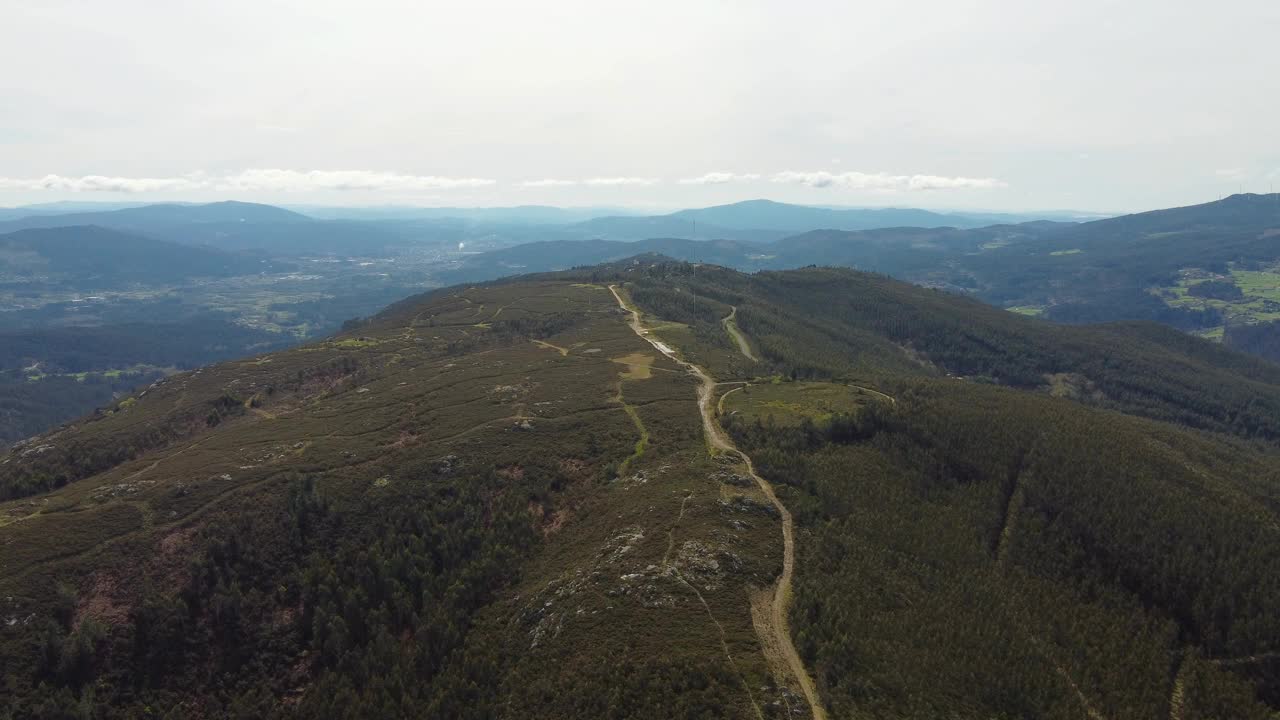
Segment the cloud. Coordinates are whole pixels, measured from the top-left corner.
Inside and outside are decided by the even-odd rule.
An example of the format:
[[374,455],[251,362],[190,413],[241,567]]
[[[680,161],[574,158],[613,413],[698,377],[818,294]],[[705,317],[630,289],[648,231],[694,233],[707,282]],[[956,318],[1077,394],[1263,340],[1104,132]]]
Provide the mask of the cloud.
[[582,185],[601,187],[614,186],[646,186],[658,184],[658,180],[653,178],[633,177],[598,177],[580,180],[556,179],[549,178],[522,182],[521,186],[534,188],[549,187],[562,187]]
[[575,180],[555,179],[547,178],[537,180],[525,181],[520,184],[524,187],[551,187],[574,186],[579,182]]
[[132,178],[95,175],[72,177],[51,174],[40,178],[10,178],[0,177],[0,190],[14,190],[72,192],[97,192],[130,193],[178,191],[198,189],[207,187],[208,181],[202,175],[196,174],[181,177],[159,178]]
[[597,177],[584,180],[583,183],[590,186],[647,186],[657,184],[658,180],[653,178],[631,177]]
[[1006,187],[1007,183],[995,178],[952,177],[920,174],[914,175],[893,175],[885,173],[872,173],[850,172],[833,173],[825,171],[806,172],[784,171],[772,176],[771,181],[778,183],[800,184],[816,188],[838,187],[851,190],[910,191],[954,189],[992,189]]
[[223,178],[219,184],[219,189],[258,191],[283,191],[287,192],[325,190],[338,191],[419,191],[464,188],[473,188],[494,185],[496,180],[481,178],[455,178],[435,176],[409,175],[388,172],[356,170],[322,171],[301,171],[281,169],[250,169]]
[[483,187],[496,184],[495,180],[483,178],[459,178],[413,175],[361,170],[323,171],[303,171],[280,169],[251,169],[232,174],[211,176],[200,173],[164,178],[133,178],[92,175],[79,177],[48,175],[41,178],[0,178],[0,190],[131,193],[175,192],[208,189],[223,191],[299,192],[306,191],[424,191]]
[[1215,175],[1220,178],[1232,180],[1241,179],[1247,175],[1247,170],[1237,167],[1235,168],[1230,168],[1218,169],[1214,171]]
[[738,174],[727,172],[710,172],[698,177],[681,179],[677,181],[681,185],[708,185],[755,181],[761,179],[761,175],[752,173],[742,174]]

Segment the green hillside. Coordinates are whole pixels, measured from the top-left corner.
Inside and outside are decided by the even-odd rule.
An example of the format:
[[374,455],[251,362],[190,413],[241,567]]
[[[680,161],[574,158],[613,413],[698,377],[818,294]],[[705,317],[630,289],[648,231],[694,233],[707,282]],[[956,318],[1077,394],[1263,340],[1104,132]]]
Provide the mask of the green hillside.
[[433,292],[403,301],[323,342],[167,377],[95,414],[16,446],[0,459],[0,717],[447,717],[451,718],[1266,717],[1280,708],[1280,671],[1275,662],[1280,580],[1280,367],[1151,324],[1063,327],[877,276],[822,268],[745,275],[722,268],[648,259]]

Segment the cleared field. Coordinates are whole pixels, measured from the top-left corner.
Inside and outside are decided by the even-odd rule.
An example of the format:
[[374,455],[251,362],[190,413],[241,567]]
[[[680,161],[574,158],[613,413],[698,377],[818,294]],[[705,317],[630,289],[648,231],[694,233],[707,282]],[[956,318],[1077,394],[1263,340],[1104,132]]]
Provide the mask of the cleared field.
[[1247,298],[1260,298],[1273,301],[1280,302],[1280,272],[1270,271],[1254,271],[1234,270],[1232,276]]
[[[1201,297],[1190,294],[1189,289],[1209,279],[1200,271],[1188,272],[1177,285],[1152,290],[1170,306],[1198,310],[1210,309],[1220,311],[1230,322],[1265,322],[1280,320],[1280,272],[1273,268],[1269,270],[1232,270],[1228,279],[1237,285],[1243,294],[1242,298],[1231,300]],[[1220,326],[1198,333],[1210,339],[1221,339],[1224,329]]]

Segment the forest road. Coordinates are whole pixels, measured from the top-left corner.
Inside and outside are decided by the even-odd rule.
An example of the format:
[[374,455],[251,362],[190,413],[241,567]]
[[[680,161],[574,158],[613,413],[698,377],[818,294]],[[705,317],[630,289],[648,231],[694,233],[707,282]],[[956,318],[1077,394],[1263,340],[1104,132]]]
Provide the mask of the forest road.
[[745,337],[736,324],[736,318],[737,306],[731,306],[731,312],[721,320],[721,322],[726,331],[735,342],[742,355],[752,362],[759,362],[759,358],[752,353],[750,346]]
[[738,449],[715,420],[712,405],[716,381],[700,367],[678,357],[674,349],[657,339],[644,327],[639,311],[624,300],[615,285],[609,285],[610,290],[621,308],[630,314],[629,324],[633,331],[665,356],[683,367],[699,380],[698,405],[707,441],[713,448],[741,459],[750,475],[781,516],[784,542],[783,570],[775,585],[770,608],[770,629],[775,636],[773,640],[783,655],[791,675],[795,678],[809,706],[814,720],[826,720],[827,715],[814,684],[796,650],[790,632],[788,617],[795,563],[794,521],[790,512],[777,497],[771,484],[757,473],[749,456]]

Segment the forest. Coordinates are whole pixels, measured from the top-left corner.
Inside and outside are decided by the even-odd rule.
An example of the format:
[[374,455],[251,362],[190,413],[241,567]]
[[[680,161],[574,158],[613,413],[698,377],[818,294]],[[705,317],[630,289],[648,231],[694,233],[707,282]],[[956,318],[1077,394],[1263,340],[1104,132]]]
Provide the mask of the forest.
[[[1280,496],[1280,469],[1272,456],[1226,441],[989,386],[928,381],[910,385],[894,395],[897,401],[815,426],[725,423],[768,478],[789,488],[785,497],[807,530],[795,615],[801,650],[814,664],[836,715],[871,709],[887,717],[934,716],[961,708],[966,715],[1076,717],[1086,708],[1119,718],[1163,715],[1184,664],[1195,669],[1206,703],[1195,716],[1266,718],[1279,697],[1280,675],[1271,660],[1229,670],[1219,660],[1270,654],[1280,633],[1272,608],[1280,598],[1275,509]],[[1080,689],[1088,707],[1061,706],[1069,682]]]
[[1252,324],[1233,324],[1226,327],[1224,334],[1224,343],[1229,346],[1246,352],[1270,359],[1274,362],[1280,362],[1280,319],[1271,322]]

